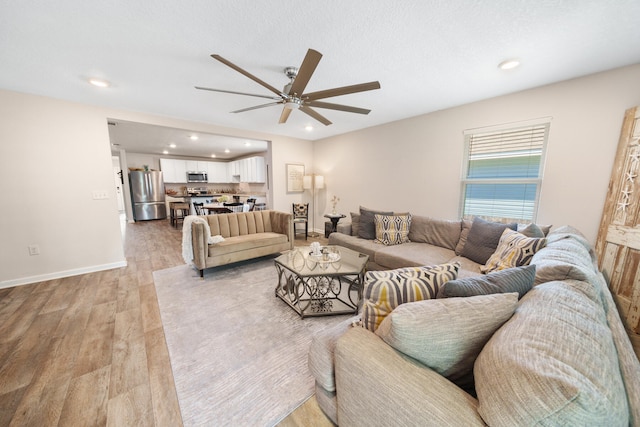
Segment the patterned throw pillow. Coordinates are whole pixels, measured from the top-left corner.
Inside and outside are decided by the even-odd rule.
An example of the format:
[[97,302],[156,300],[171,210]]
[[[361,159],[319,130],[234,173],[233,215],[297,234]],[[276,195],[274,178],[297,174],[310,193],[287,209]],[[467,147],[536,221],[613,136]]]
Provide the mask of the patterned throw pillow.
[[439,265],[423,267],[409,267],[385,271],[370,271],[366,273],[363,295],[364,302],[362,312],[362,326],[374,332],[385,317],[398,306],[404,303],[436,298],[439,288],[446,282],[457,278],[460,264],[456,262]]
[[408,236],[412,218],[410,213],[400,215],[385,215],[375,214],[374,216],[376,243],[381,243],[385,245],[395,245],[409,242]]
[[531,238],[510,229],[505,229],[499,241],[498,246],[485,265],[481,267],[481,271],[485,273],[498,270],[527,265],[530,263],[531,259],[535,253],[546,245],[546,238]]

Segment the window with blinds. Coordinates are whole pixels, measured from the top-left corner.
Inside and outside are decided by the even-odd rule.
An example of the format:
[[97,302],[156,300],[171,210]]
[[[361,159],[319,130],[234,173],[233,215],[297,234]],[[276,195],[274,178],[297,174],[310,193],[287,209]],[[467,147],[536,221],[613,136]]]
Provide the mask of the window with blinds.
[[535,221],[542,178],[544,155],[550,123],[546,121],[505,129],[487,131],[477,130],[465,132],[465,161],[462,185],[462,218],[477,216],[494,220]]

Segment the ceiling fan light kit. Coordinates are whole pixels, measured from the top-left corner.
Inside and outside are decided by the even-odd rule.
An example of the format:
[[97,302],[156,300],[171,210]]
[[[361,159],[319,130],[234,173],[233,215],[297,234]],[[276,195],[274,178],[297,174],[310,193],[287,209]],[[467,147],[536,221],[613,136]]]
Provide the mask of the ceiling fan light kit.
[[279,123],[286,123],[292,110],[297,109],[325,125],[330,125],[332,122],[310,107],[335,110],[360,114],[368,114],[370,110],[362,108],[317,101],[327,98],[378,89],[380,85],[378,81],[370,82],[309,93],[303,93],[322,56],[319,52],[309,49],[300,67],[285,67],[284,74],[291,80],[281,91],[236,65],[216,54],[210,55],[215,59],[249,78],[275,94],[270,96],[196,86],[195,89],[272,99],[275,102],[254,106],[234,111],[231,113],[238,113],[281,104],[283,108],[280,118]]

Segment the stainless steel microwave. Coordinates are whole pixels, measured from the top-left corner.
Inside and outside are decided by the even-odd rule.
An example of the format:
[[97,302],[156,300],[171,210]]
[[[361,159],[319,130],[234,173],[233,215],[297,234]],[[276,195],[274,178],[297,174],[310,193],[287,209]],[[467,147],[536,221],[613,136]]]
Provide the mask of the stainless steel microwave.
[[187,182],[192,183],[199,183],[204,182],[204,183],[208,182],[208,179],[207,172],[201,171],[187,171]]

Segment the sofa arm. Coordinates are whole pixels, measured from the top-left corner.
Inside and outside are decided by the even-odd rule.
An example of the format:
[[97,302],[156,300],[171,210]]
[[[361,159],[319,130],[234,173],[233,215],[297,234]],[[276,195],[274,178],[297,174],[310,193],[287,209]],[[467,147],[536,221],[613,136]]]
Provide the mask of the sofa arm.
[[269,211],[270,215],[271,225],[273,232],[286,235],[288,236],[288,240],[290,244],[290,249],[294,249],[294,237],[293,214],[279,211]]
[[341,427],[356,426],[379,426],[402,425],[438,426],[448,425],[486,426],[477,411],[478,401],[451,382],[434,371],[412,359],[394,350],[373,333],[360,327],[354,327],[344,334],[337,342],[335,353],[336,379],[338,407],[338,422]]
[[193,263],[198,270],[203,270],[206,266],[206,259],[208,255],[208,237],[205,232],[204,224],[195,222],[191,224],[193,259]]

